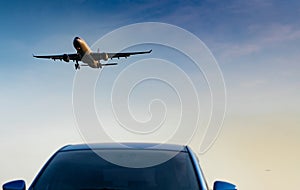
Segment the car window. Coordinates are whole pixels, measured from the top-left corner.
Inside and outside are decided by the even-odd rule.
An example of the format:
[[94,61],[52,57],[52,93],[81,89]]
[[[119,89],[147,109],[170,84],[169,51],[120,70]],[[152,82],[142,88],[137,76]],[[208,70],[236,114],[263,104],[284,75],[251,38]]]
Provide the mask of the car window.
[[[142,168],[137,168],[123,167],[109,162],[99,156],[94,152],[90,150],[75,151],[68,151],[58,153],[41,174],[38,179],[36,179],[32,187],[33,190],[91,190],[114,189],[136,189],[140,190],[145,189],[173,189],[199,189],[199,186],[194,169],[189,156],[187,152],[179,152],[176,156],[161,164],[154,166]],[[171,151],[153,150],[100,150],[103,151],[111,151],[120,155],[118,156],[134,154],[151,154],[157,156],[163,156],[171,153]]]

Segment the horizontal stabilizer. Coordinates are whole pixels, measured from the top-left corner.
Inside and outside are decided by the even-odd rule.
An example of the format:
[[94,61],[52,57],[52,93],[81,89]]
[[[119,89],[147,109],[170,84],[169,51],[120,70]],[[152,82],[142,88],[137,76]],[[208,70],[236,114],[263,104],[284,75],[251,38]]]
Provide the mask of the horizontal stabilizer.
[[105,64],[100,64],[103,66],[108,66],[117,65],[119,63],[109,63]]

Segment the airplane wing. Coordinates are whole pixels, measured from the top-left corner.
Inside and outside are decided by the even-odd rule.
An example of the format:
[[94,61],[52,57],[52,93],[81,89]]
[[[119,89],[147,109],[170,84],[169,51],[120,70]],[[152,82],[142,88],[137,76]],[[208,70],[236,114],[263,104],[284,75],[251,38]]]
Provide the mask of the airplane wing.
[[150,51],[134,52],[118,53],[93,53],[89,54],[93,57],[94,60],[109,59],[117,58],[119,59],[120,57],[124,57],[126,58],[132,55],[143,54],[147,54],[152,52],[152,50],[148,50]]
[[78,54],[74,53],[76,54],[69,54],[53,55],[45,55],[41,56],[33,55],[33,57],[38,58],[52,59],[55,60],[65,60],[63,61],[69,62],[70,60],[77,61],[75,60],[80,61],[80,56],[79,58]]

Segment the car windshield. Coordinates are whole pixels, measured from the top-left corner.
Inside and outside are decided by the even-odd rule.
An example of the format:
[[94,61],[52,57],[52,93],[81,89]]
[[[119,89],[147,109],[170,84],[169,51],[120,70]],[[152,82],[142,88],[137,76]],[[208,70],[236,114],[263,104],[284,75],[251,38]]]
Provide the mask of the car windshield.
[[[41,173],[32,185],[31,189],[36,190],[94,190],[135,189],[139,190],[150,189],[162,189],[166,190],[183,189],[199,189],[199,186],[195,171],[188,153],[186,152],[180,152],[167,161],[161,164],[149,167],[139,168],[124,167],[107,161],[91,150],[77,150],[75,151],[67,151],[58,153]],[[110,153],[116,153],[121,157],[128,158],[126,155],[146,154],[147,155],[151,154],[155,156],[163,156],[175,153],[171,151],[157,150],[98,150]]]

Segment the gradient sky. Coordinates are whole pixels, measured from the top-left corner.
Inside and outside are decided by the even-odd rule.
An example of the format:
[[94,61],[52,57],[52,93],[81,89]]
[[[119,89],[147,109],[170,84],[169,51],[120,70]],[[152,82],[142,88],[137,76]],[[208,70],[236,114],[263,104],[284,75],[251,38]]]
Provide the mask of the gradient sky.
[[64,63],[32,59],[32,53],[41,54],[70,53],[75,52],[71,42],[75,36],[82,36],[90,45],[107,33],[122,26],[142,22],[164,22],[184,28],[194,34],[204,42],[212,52],[219,64],[225,80],[227,93],[227,110],[223,128],[214,146],[205,154],[199,157],[210,186],[215,179],[224,179],[236,183],[240,189],[248,190],[253,189],[297,189],[300,166],[300,62],[299,48],[300,44],[300,2],[275,0],[228,1],[149,1],[79,1],[0,1],[1,42],[0,47],[0,85],[1,89],[0,94],[0,183],[21,177],[30,183],[42,165],[54,151],[66,144],[83,142],[76,127],[72,107],[72,87],[75,74],[73,65]]

